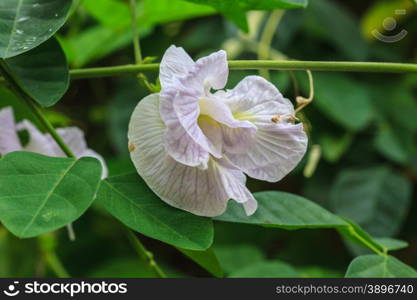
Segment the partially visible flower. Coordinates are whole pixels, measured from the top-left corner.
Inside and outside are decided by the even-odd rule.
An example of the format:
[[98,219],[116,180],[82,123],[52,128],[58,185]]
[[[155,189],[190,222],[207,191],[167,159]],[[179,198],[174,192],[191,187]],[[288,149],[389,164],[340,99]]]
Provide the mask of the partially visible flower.
[[[12,107],[8,107],[0,110],[0,155],[15,151],[28,151],[56,157],[64,157],[66,156],[59,146],[49,134],[45,134],[41,132],[28,120],[24,120],[16,125],[13,113]],[[78,127],[69,127],[67,128],[58,128],[57,132],[76,157],[93,157],[98,159],[102,166],[102,178],[108,177],[108,169],[102,156],[87,147],[84,134]],[[27,130],[29,136],[29,140],[27,144],[23,146],[18,136],[17,132]]]
[[175,207],[203,216],[214,216],[222,214],[225,210],[229,199],[242,203],[248,216],[257,210],[257,202],[245,185],[246,179],[245,173],[251,177],[272,182],[279,181],[297,165],[305,153],[307,145],[307,137],[301,124],[293,124],[294,108],[290,101],[284,98],[273,85],[261,77],[253,76],[246,77],[232,90],[223,90],[226,84],[228,75],[228,66],[225,51],[219,51],[194,62],[182,48],[171,46],[164,55],[160,67],[161,93],[147,96],[139,102],[131,118],[128,135],[131,157],[139,173],[150,187],[162,200]]

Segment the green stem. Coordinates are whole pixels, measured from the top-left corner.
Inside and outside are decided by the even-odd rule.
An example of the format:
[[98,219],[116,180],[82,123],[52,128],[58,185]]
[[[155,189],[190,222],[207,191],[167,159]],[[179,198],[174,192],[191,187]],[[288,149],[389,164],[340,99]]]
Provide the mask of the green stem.
[[358,234],[353,226],[350,226],[348,229],[351,235],[358,239],[360,241],[365,245],[371,250],[377,254],[382,256],[386,256],[386,253],[382,252],[370,243],[359,234]]
[[57,277],[62,278],[69,278],[70,276],[58,257],[56,253],[56,238],[54,234],[50,233],[49,234],[39,235],[38,240],[46,265],[54,272]]
[[76,158],[74,154],[58,134],[55,129],[46,117],[45,117],[38,104],[37,104],[32,100],[27,97],[20,96],[25,100],[25,101],[39,121],[56,142],[67,157]]
[[47,264],[54,273],[60,278],[69,278],[71,277],[60,261],[55,252],[51,253],[46,253],[45,256],[45,260]]
[[141,258],[148,262],[149,265],[153,270],[158,277],[163,278],[167,278],[167,276],[162,270],[159,266],[154,259],[154,257],[153,253],[147,250],[140,240],[131,230],[127,229],[127,235],[132,244],[137,252]]
[[23,91],[15,81],[13,77],[11,76],[7,70],[7,65],[0,59],[0,70],[6,80],[10,86],[10,87],[15,93],[17,95],[22,99],[31,110],[35,116],[43,126],[48,133],[49,133],[59,146],[65,154],[69,157],[75,158],[75,155],[73,153],[58,134],[52,125],[49,121],[44,115],[39,105],[28,95]]
[[[360,62],[332,61],[294,61],[288,60],[284,61],[270,60],[231,60],[228,67],[233,70],[255,70],[262,69],[285,70],[304,70],[308,69],[312,71],[325,71],[348,72],[366,72],[389,73],[417,73],[417,64],[405,63]],[[100,77],[108,77],[129,74],[134,74],[145,71],[159,71],[159,64],[155,63],[151,64],[123,65],[116,66],[78,69],[70,70],[71,79],[76,79]]]
[[[263,31],[261,37],[258,50],[258,60],[264,60],[270,58],[270,53],[271,45],[275,31],[279,24],[284,12],[281,10],[276,10],[271,12]],[[260,69],[260,75],[269,80],[269,73],[267,69]]]
[[136,0],[130,0],[131,23],[132,25],[132,37],[134,49],[135,62],[138,64],[142,63],[142,59],[140,43],[138,31],[137,20],[137,9]]

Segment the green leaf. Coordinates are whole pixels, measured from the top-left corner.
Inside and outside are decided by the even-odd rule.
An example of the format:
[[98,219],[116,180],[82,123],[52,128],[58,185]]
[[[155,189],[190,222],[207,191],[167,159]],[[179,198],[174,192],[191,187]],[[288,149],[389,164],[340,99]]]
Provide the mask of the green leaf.
[[232,244],[228,245],[215,246],[215,251],[219,260],[221,266],[224,271],[228,273],[232,273],[245,267],[256,262],[264,261],[264,256],[261,250],[253,245],[247,244]]
[[197,216],[181,210],[172,207],[162,201],[149,189],[144,181],[136,174],[130,174],[108,178],[102,182],[98,195],[98,203],[105,207],[107,211],[118,219],[128,227],[147,236],[157,239],[174,246],[190,250],[205,250],[209,248],[213,240],[213,227],[211,219]]
[[342,156],[349,148],[351,144],[354,136],[350,133],[346,133],[342,136],[337,137],[330,134],[325,133],[319,138],[321,149],[322,147],[323,155],[328,162],[335,162],[339,160]]
[[229,19],[233,22],[241,29],[246,32],[248,31],[248,27],[246,19],[246,12],[252,10],[264,10],[285,9],[304,8],[308,5],[308,0],[260,0],[256,1],[250,0],[231,0],[227,1],[221,0],[186,0],[188,1],[200,4],[208,5],[214,7],[218,11],[225,15]]
[[362,129],[369,123],[373,116],[373,109],[367,87],[360,82],[352,79],[349,76],[341,74],[315,73],[314,77],[315,93],[315,98],[313,103],[325,114],[331,119],[347,129],[354,131]]
[[396,134],[395,129],[388,124],[381,124],[377,134],[374,140],[374,145],[377,150],[383,155],[389,159],[401,164],[406,164],[409,159],[409,154],[399,135]]
[[178,21],[204,16],[212,15],[216,13],[216,10],[210,7],[182,0],[144,0],[143,9],[141,9],[141,14],[138,15],[138,24],[156,25],[174,21]]
[[210,248],[204,251],[198,251],[179,248],[178,247],[176,248],[186,256],[195,262],[206,270],[213,275],[217,277],[223,277],[223,271],[220,265],[217,257],[215,252],[214,252],[212,248]]
[[[95,26],[92,26],[84,30],[79,34],[67,37],[60,37],[59,39],[71,65],[75,67],[80,67],[104,57],[113,52],[121,49],[130,43],[132,39],[131,29],[130,27],[122,28],[111,28],[99,25]],[[141,37],[145,37],[149,32],[148,28],[139,29],[139,33]]]
[[405,178],[392,172],[388,167],[375,167],[371,168],[343,170],[337,177],[331,191],[330,202],[331,206],[336,213],[354,221],[363,227],[374,236],[384,236],[389,237],[394,235],[398,232],[403,221],[407,214],[411,199],[411,185]]
[[230,200],[228,208],[224,214],[213,219],[221,221],[240,223],[258,225],[269,227],[273,227],[291,230],[293,229],[316,228],[334,228],[353,241],[368,248],[370,247],[376,251],[382,252],[384,248],[376,242],[373,238],[357,225],[349,220],[334,215],[318,205],[302,197],[284,192],[272,191],[254,193],[254,195],[258,202],[258,209],[253,215],[248,217],[240,205]]
[[417,273],[414,269],[407,265],[403,263],[394,257],[390,256],[368,255],[364,255],[355,258],[350,264],[346,273],[345,277],[366,277],[389,278],[399,278],[397,277],[417,278]]
[[131,16],[128,2],[121,1],[117,0],[83,0],[81,5],[82,5],[84,9],[103,25],[106,26],[115,28],[126,27],[131,24]]
[[385,238],[374,238],[375,241],[381,245],[386,249],[389,251],[397,250],[402,249],[408,247],[408,243],[405,241],[400,240],[391,238]]
[[69,71],[65,55],[61,48],[59,43],[53,38],[38,47],[30,51],[5,60],[7,70],[16,82],[23,90],[27,94],[43,106],[48,107],[53,105],[62,98],[69,86]]
[[290,265],[283,262],[277,261],[260,261],[262,262],[257,262],[241,269],[229,275],[229,277],[236,278],[271,278],[300,277],[300,274]]
[[72,1],[70,0],[1,0],[0,5],[0,58],[9,58],[30,50],[38,46],[48,39],[65,23]]
[[254,193],[254,195],[258,202],[258,209],[252,216],[248,217],[238,203],[230,201],[227,211],[222,215],[215,218],[215,220],[250,224],[264,225],[270,227],[274,227],[286,229],[315,228],[331,228],[347,225],[345,221],[327,211],[316,204],[300,196],[284,192],[272,191]]
[[11,152],[0,159],[0,221],[15,235],[22,238],[32,237],[55,230],[79,218],[93,202],[101,178],[101,166],[98,160],[91,158],[84,158],[80,159],[49,157],[29,152]]

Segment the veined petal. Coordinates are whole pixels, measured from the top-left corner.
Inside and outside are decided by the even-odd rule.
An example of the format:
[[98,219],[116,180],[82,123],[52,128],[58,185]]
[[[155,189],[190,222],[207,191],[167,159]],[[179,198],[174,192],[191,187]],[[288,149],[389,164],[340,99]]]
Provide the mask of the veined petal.
[[[193,166],[199,166],[206,167],[209,156],[209,142],[202,132],[197,123],[199,112],[199,108],[197,103],[192,96],[182,96],[183,102],[181,109],[183,110],[182,121],[179,117],[177,112],[174,108],[174,98],[179,97],[179,93],[173,90],[167,90],[160,95],[160,117],[166,125],[164,142],[169,155],[177,161],[186,165]],[[216,150],[213,145],[212,149]]]
[[251,122],[258,128],[251,145],[245,152],[239,153],[234,153],[230,152],[225,154],[230,160],[234,164],[249,176],[258,179],[274,182],[279,181],[293,169],[299,162],[304,155],[307,147],[307,136],[304,131],[302,124],[291,124],[286,117],[277,122],[271,120],[275,116],[293,115],[294,109],[290,101],[285,99],[273,85],[261,77],[255,76],[251,76],[244,79],[232,90],[225,93],[226,102],[231,108],[235,116],[242,120],[246,120]]
[[228,68],[227,55],[224,50],[220,50],[208,56],[200,58],[196,62],[195,78],[199,80],[203,80],[205,86],[209,85],[211,88],[218,89],[223,89],[227,83],[228,75]]
[[222,146],[225,151],[233,153],[237,153],[246,152],[246,149],[250,144],[255,134],[257,129],[255,125],[248,121],[243,120],[243,121],[235,119],[226,103],[222,99],[218,98],[213,95],[213,98],[204,98],[199,101],[200,110],[200,114],[208,116],[221,124],[220,129],[222,133],[223,146]]
[[[253,201],[252,196],[246,189],[242,180],[243,173],[236,169],[230,171],[231,165],[224,165],[221,160],[210,159],[205,170],[176,162],[166,151],[164,145],[164,138],[165,126],[158,113],[159,99],[158,94],[152,94],[140,101],[133,114],[129,126],[129,143],[131,151],[131,157],[139,173],[152,190],[165,202],[175,207],[203,216],[215,216],[223,213],[231,196],[236,197],[238,201],[244,203]],[[246,206],[253,207],[253,203]]]
[[0,110],[0,154],[3,155],[10,152],[22,150],[22,146],[21,146],[19,138],[16,131],[16,126],[12,108],[8,107]]
[[275,124],[268,128],[264,127],[257,130],[254,142],[251,147],[247,149],[247,152],[238,154],[232,153],[226,155],[231,161],[249,176],[258,179],[273,182],[279,181],[291,171],[292,171],[305,154],[307,146],[307,137],[303,129],[303,124]]
[[282,116],[294,114],[294,108],[292,104],[288,99],[284,98],[275,86],[260,76],[247,76],[233,89],[226,92],[221,95],[229,106],[233,114],[237,119],[250,121],[258,127],[264,125],[270,126],[271,122],[271,117],[278,115]]
[[193,67],[194,67],[195,63],[189,55],[185,51],[182,47],[177,47],[173,45],[166,50],[164,55],[160,64],[160,81],[162,89],[175,85],[176,79],[184,77],[190,72]]
[[24,150],[37,153],[43,154],[49,156],[56,156],[56,147],[58,146],[54,140],[50,136],[39,131],[29,120],[24,120],[17,125],[17,130],[26,130],[29,134],[29,142],[25,145]]

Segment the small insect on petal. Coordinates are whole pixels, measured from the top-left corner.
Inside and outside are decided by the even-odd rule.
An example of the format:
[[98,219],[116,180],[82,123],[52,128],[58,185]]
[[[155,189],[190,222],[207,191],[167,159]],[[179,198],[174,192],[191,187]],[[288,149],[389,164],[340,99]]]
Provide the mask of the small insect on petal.
[[276,115],[274,115],[271,119],[272,122],[277,123],[280,121],[281,117],[282,116]]

